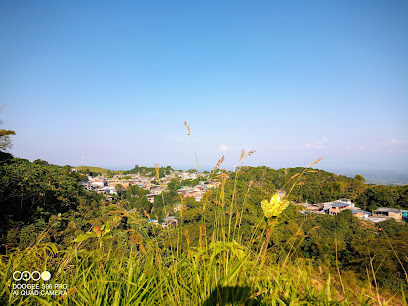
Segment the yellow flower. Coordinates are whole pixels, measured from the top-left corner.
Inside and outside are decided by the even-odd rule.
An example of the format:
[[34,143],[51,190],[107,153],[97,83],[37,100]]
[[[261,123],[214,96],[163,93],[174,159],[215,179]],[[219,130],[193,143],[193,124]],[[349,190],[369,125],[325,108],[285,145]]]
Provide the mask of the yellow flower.
[[265,216],[268,218],[272,217],[276,217],[280,215],[283,211],[289,205],[289,201],[283,200],[285,201],[281,201],[279,194],[275,194],[271,199],[269,203],[266,199],[261,201],[261,206]]

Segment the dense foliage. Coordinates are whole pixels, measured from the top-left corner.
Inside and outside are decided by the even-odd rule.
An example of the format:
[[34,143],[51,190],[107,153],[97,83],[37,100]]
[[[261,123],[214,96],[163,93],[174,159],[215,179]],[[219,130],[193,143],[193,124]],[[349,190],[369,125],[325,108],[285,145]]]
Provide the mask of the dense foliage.
[[51,222],[56,224],[48,233],[46,240],[58,243],[70,244],[68,232],[74,235],[75,229],[84,230],[89,224],[89,220],[100,215],[98,208],[103,198],[99,194],[87,192],[79,182],[83,178],[75,172],[71,173],[71,166],[62,167],[53,165],[38,160],[32,163],[27,160],[15,158],[4,160],[0,165],[0,240],[3,252],[8,248],[18,247],[22,248],[27,247]]

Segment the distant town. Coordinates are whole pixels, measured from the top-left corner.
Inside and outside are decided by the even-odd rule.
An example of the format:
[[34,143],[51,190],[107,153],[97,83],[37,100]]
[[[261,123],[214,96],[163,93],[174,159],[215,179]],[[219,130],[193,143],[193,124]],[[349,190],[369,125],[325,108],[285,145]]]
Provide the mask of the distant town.
[[[146,195],[150,203],[154,203],[154,198],[164,192],[169,191],[167,185],[171,179],[187,180],[189,179],[193,180],[200,177],[204,178],[208,178],[208,174],[200,173],[195,173],[176,171],[172,171],[171,174],[166,175],[164,178],[161,178],[157,185],[151,182],[157,180],[157,178],[146,176],[139,174],[129,174],[125,175],[121,174],[117,174],[110,178],[105,175],[99,176],[88,176],[86,181],[81,183],[87,190],[93,190],[99,193],[105,194],[105,197],[108,201],[112,199],[112,195],[117,194],[116,188],[118,184],[124,188],[134,185],[147,190],[151,193]],[[194,197],[195,201],[200,201],[207,189],[216,187],[220,183],[213,179],[209,181],[203,180],[193,187],[183,186],[178,190],[178,194],[180,194],[184,197]]]
[[[88,190],[92,190],[104,195],[107,201],[112,201],[113,197],[117,194],[118,185],[125,189],[130,186],[135,185],[150,192],[145,196],[150,203],[154,203],[155,197],[159,196],[163,192],[169,192],[168,183],[173,179],[180,181],[201,179],[197,185],[193,186],[181,186],[176,192],[183,198],[192,197],[195,201],[199,202],[208,189],[217,188],[221,183],[215,179],[210,179],[209,173],[203,173],[183,171],[175,171],[173,170],[158,181],[157,178],[150,173],[143,175],[139,173],[135,174],[111,174],[109,178],[107,174],[96,176],[87,175],[87,180],[80,183]],[[372,211],[365,211],[356,206],[350,199],[337,199],[339,200],[321,203],[300,203],[292,202],[292,204],[302,207],[301,213],[305,215],[320,214],[336,215],[345,210],[350,210],[354,216],[362,220],[377,223],[390,219],[408,222],[408,210],[382,207]],[[173,216],[168,215],[160,225],[165,227],[171,224],[177,224],[177,219]],[[176,203],[173,208],[174,212],[178,212],[182,209],[189,209],[180,203]],[[287,192],[281,189],[277,191],[281,199],[285,198]],[[159,224],[157,219],[149,219],[148,222]],[[72,171],[79,171],[73,167]]]

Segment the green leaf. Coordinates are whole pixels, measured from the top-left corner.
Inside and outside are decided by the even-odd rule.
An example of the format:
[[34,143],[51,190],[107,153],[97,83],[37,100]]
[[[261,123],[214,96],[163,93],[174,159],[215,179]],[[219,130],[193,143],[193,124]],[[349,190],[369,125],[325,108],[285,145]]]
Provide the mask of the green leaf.
[[72,241],[75,242],[82,242],[87,239],[90,238],[90,235],[84,234],[82,234],[78,236]]

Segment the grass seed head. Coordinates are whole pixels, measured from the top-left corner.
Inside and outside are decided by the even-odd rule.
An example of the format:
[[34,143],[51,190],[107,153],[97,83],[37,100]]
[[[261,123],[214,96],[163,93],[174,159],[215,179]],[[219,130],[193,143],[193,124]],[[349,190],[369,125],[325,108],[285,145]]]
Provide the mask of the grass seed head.
[[223,208],[224,206],[224,204],[219,202],[220,201],[215,201],[213,202]]
[[292,175],[290,179],[290,180],[300,175],[300,173],[295,173],[297,174]]
[[241,155],[238,163],[241,162],[242,159],[245,155],[245,149],[243,149],[241,153]]
[[222,156],[222,158],[218,160],[218,161],[215,167],[214,168],[214,169],[211,175],[212,176],[218,168],[223,162],[224,160],[224,156]]
[[182,205],[184,205],[184,199],[182,195],[180,194],[179,193],[179,197]]
[[186,239],[188,245],[190,245],[190,243],[189,232],[187,228],[184,233],[184,235]]
[[320,158],[316,160],[316,161],[309,165],[309,167],[313,166],[314,165],[321,161],[324,157],[320,157]]
[[159,164],[155,164],[156,176],[158,181],[160,182],[159,166]]
[[144,212],[145,216],[149,219],[151,219],[149,214],[148,214],[146,210],[144,210]]
[[189,137],[190,135],[190,130],[189,125],[188,127],[186,120],[184,123],[185,127],[186,126],[188,133]]

